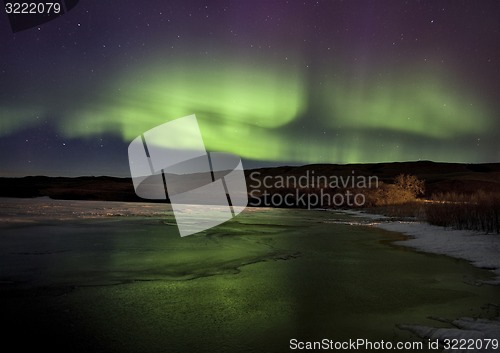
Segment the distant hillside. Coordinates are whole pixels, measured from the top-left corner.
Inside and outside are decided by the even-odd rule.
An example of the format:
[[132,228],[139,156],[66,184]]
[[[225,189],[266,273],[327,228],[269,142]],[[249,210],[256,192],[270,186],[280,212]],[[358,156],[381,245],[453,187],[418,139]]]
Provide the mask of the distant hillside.
[[[500,163],[480,164],[439,163],[427,161],[414,162],[340,165],[332,164],[319,164],[300,166],[289,166],[255,169],[245,171],[248,186],[253,182],[250,178],[251,174],[259,179],[269,176],[299,176],[314,171],[315,176],[347,176],[353,174],[367,176],[377,176],[382,183],[392,183],[395,176],[402,173],[415,175],[426,181],[426,197],[443,192],[471,193],[481,189],[487,192],[500,192]],[[0,197],[15,197],[26,198],[46,196],[57,199],[127,201],[146,201],[136,196],[130,178],[103,177],[79,177],[73,178],[59,177],[30,176],[21,178],[0,178]]]
[[21,178],[0,178],[0,197],[10,197],[27,198],[47,196],[54,199],[84,200],[135,201],[144,201],[135,195],[134,189],[130,178],[102,177],[74,177],[76,178],[63,177],[29,176]]
[[297,176],[304,175],[307,170],[314,171],[315,175],[334,176],[350,176],[354,170],[354,175],[377,176],[382,183],[392,183],[396,176],[403,173],[415,175],[426,182],[426,198],[434,194],[454,191],[460,193],[472,193],[481,189],[488,192],[500,192],[500,163],[476,164],[446,163],[440,163],[428,161],[418,161],[416,162],[402,162],[367,164],[348,164],[344,165],[326,164],[317,164],[294,167],[281,167],[256,169],[246,172],[247,177],[253,172],[260,172],[262,176],[268,175],[275,176],[279,175],[284,176],[293,175]]

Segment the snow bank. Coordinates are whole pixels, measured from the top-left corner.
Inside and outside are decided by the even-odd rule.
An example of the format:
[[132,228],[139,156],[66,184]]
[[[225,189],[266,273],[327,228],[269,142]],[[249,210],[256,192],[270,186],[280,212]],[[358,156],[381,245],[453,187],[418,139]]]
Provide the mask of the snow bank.
[[[457,230],[431,225],[424,222],[410,221],[392,221],[384,216],[369,214],[358,211],[342,212],[357,217],[362,217],[370,222],[359,222],[359,224],[374,226],[387,230],[401,233],[410,237],[409,239],[395,242],[396,244],[413,248],[425,252],[445,255],[470,261],[472,265],[493,271],[496,275],[496,279],[486,282],[490,284],[500,285],[500,235],[479,233],[473,231]],[[460,318],[449,322],[453,327],[449,328],[438,328],[416,325],[398,325],[400,329],[409,331],[424,339],[439,340],[442,345],[446,339],[473,339],[486,341],[485,339],[500,339],[500,318],[490,320],[484,319]],[[475,352],[499,352],[490,345],[491,347],[473,350]],[[444,350],[444,352],[458,352],[462,350]]]
[[472,350],[457,350],[445,349],[444,352],[465,352],[469,351],[478,352],[498,352],[498,347],[500,336],[500,321],[496,320],[465,318],[461,318],[450,322],[455,328],[437,328],[415,325],[399,325],[400,329],[409,331],[424,339],[437,340],[441,343],[442,347],[445,348],[446,340],[467,340],[465,345],[473,344],[476,349]]
[[[365,213],[363,211],[351,210],[344,210],[340,211],[336,210],[338,212],[365,219],[358,221],[342,221],[347,224],[375,226],[389,231],[398,232],[409,236],[409,239],[401,241],[396,241],[395,244],[412,248],[420,251],[448,256],[456,258],[468,260],[473,265],[480,268],[491,270],[497,277],[493,280],[486,283],[491,284],[500,285],[500,235],[496,234],[486,234],[474,231],[462,230],[456,230],[448,228],[431,225],[425,222],[415,221],[393,221],[388,217],[381,215]],[[339,223],[335,219],[332,223]]]
[[402,233],[411,237],[410,239],[394,243],[430,253],[441,254],[470,261],[474,266],[490,270],[496,274],[496,278],[488,283],[493,284],[500,285],[500,235],[490,234],[482,234],[477,232],[462,230],[454,230],[437,226],[430,225],[423,222],[380,222],[373,225],[383,229]]

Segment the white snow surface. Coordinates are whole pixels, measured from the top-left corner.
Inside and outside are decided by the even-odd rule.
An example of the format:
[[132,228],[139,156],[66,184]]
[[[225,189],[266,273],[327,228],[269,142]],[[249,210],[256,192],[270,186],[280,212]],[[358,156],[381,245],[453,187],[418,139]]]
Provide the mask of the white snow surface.
[[459,230],[431,225],[425,222],[417,221],[392,221],[388,217],[380,215],[365,213],[361,211],[348,210],[340,212],[357,217],[369,219],[369,223],[359,223],[366,225],[375,226],[389,231],[398,232],[407,235],[409,239],[401,241],[396,241],[395,244],[412,248],[423,252],[446,255],[451,257],[468,260],[473,265],[480,268],[491,270],[497,277],[493,280],[488,282],[488,284],[500,285],[500,234],[487,234],[475,231]]
[[[417,325],[399,325],[400,329],[409,331],[422,338],[439,341],[443,348],[445,348],[446,340],[458,340],[458,348],[462,343],[467,348],[471,343],[475,349],[446,349],[442,352],[498,352],[499,348],[500,334],[500,322],[498,319],[494,320],[466,318],[461,318],[450,322],[455,328],[435,328]],[[447,343],[453,344],[453,341]]]
[[[409,239],[394,243],[428,253],[440,254],[470,261],[473,266],[490,270],[495,273],[496,278],[486,283],[500,286],[500,234],[486,234],[478,232],[463,230],[457,230],[431,225],[425,222],[413,221],[392,221],[387,217],[374,214],[369,214],[353,210],[341,212],[357,217],[361,217],[370,220],[369,224],[363,221],[358,224],[373,226],[407,235]],[[407,330],[422,338],[434,340],[439,340],[442,346],[446,339],[469,340],[469,339],[480,340],[484,343],[492,338],[498,344],[500,337],[500,317],[491,320],[485,319],[461,318],[450,322],[453,328],[438,328],[416,325],[399,325],[400,329]],[[490,344],[489,348],[476,349],[472,352],[499,352],[499,348],[493,348]],[[471,352],[466,350],[445,350],[443,352]]]
[[432,225],[422,222],[381,222],[374,225],[385,230],[398,232],[408,235],[411,239],[395,242],[396,244],[405,246],[429,253],[441,254],[470,261],[472,265],[481,268],[490,270],[495,273],[496,278],[488,283],[493,284],[500,285],[500,235],[496,234],[486,234],[472,231],[462,230],[456,230]]

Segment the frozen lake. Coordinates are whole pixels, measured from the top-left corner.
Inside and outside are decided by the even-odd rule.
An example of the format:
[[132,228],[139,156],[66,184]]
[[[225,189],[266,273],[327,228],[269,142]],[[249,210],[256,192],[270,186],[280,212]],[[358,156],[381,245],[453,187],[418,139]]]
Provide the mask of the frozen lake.
[[10,323],[4,337],[7,341],[13,332],[22,332],[27,340],[15,343],[18,348],[25,346],[77,352],[91,351],[130,352],[288,352],[290,339],[309,340],[326,338],[340,340],[363,338],[375,340],[418,341],[416,336],[397,328],[397,324],[437,325],[429,316],[453,319],[466,316],[481,317],[492,315],[490,305],[500,302],[499,286],[475,285],[493,277],[491,273],[473,267],[466,262],[442,256],[419,253],[390,243],[403,237],[378,228],[347,225],[350,216],[336,212],[251,208],[229,222],[199,234],[180,238],[169,205],[161,204],[77,201],[58,201],[47,199],[2,199],[0,203],[0,299],[3,321]]

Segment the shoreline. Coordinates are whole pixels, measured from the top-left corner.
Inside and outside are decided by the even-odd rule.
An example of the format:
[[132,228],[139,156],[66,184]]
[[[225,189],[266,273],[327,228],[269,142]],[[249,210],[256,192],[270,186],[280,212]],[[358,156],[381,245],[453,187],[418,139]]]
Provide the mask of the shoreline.
[[[458,259],[467,260],[472,266],[492,272],[496,277],[490,281],[479,281],[476,285],[487,284],[495,286],[500,285],[500,236],[493,234],[488,234],[465,230],[456,230],[432,225],[419,221],[402,221],[392,220],[387,216],[365,213],[361,211],[347,210],[342,213],[357,217],[364,218],[371,221],[360,225],[375,227],[405,235],[408,239],[391,242],[394,244],[410,248],[422,252],[443,255]],[[437,340],[442,346],[447,340],[482,339],[497,340],[500,335],[500,319],[498,315],[500,308],[498,302],[486,304],[496,309],[496,316],[487,318],[469,317],[462,317],[454,319],[430,318],[438,322],[446,322],[450,327],[432,326],[426,326],[414,324],[399,324],[398,328],[412,333],[422,339]],[[497,350],[490,347],[474,350],[478,352],[493,352]]]
[[489,234],[466,230],[457,230],[433,225],[420,221],[393,221],[386,216],[350,210],[340,212],[356,217],[362,217],[372,221],[368,224],[363,225],[373,226],[389,231],[401,233],[409,238],[407,239],[393,242],[394,244],[403,246],[427,253],[450,256],[449,257],[466,260],[473,266],[490,271],[496,276],[493,280],[480,283],[495,285],[500,285],[500,236],[495,234]]

